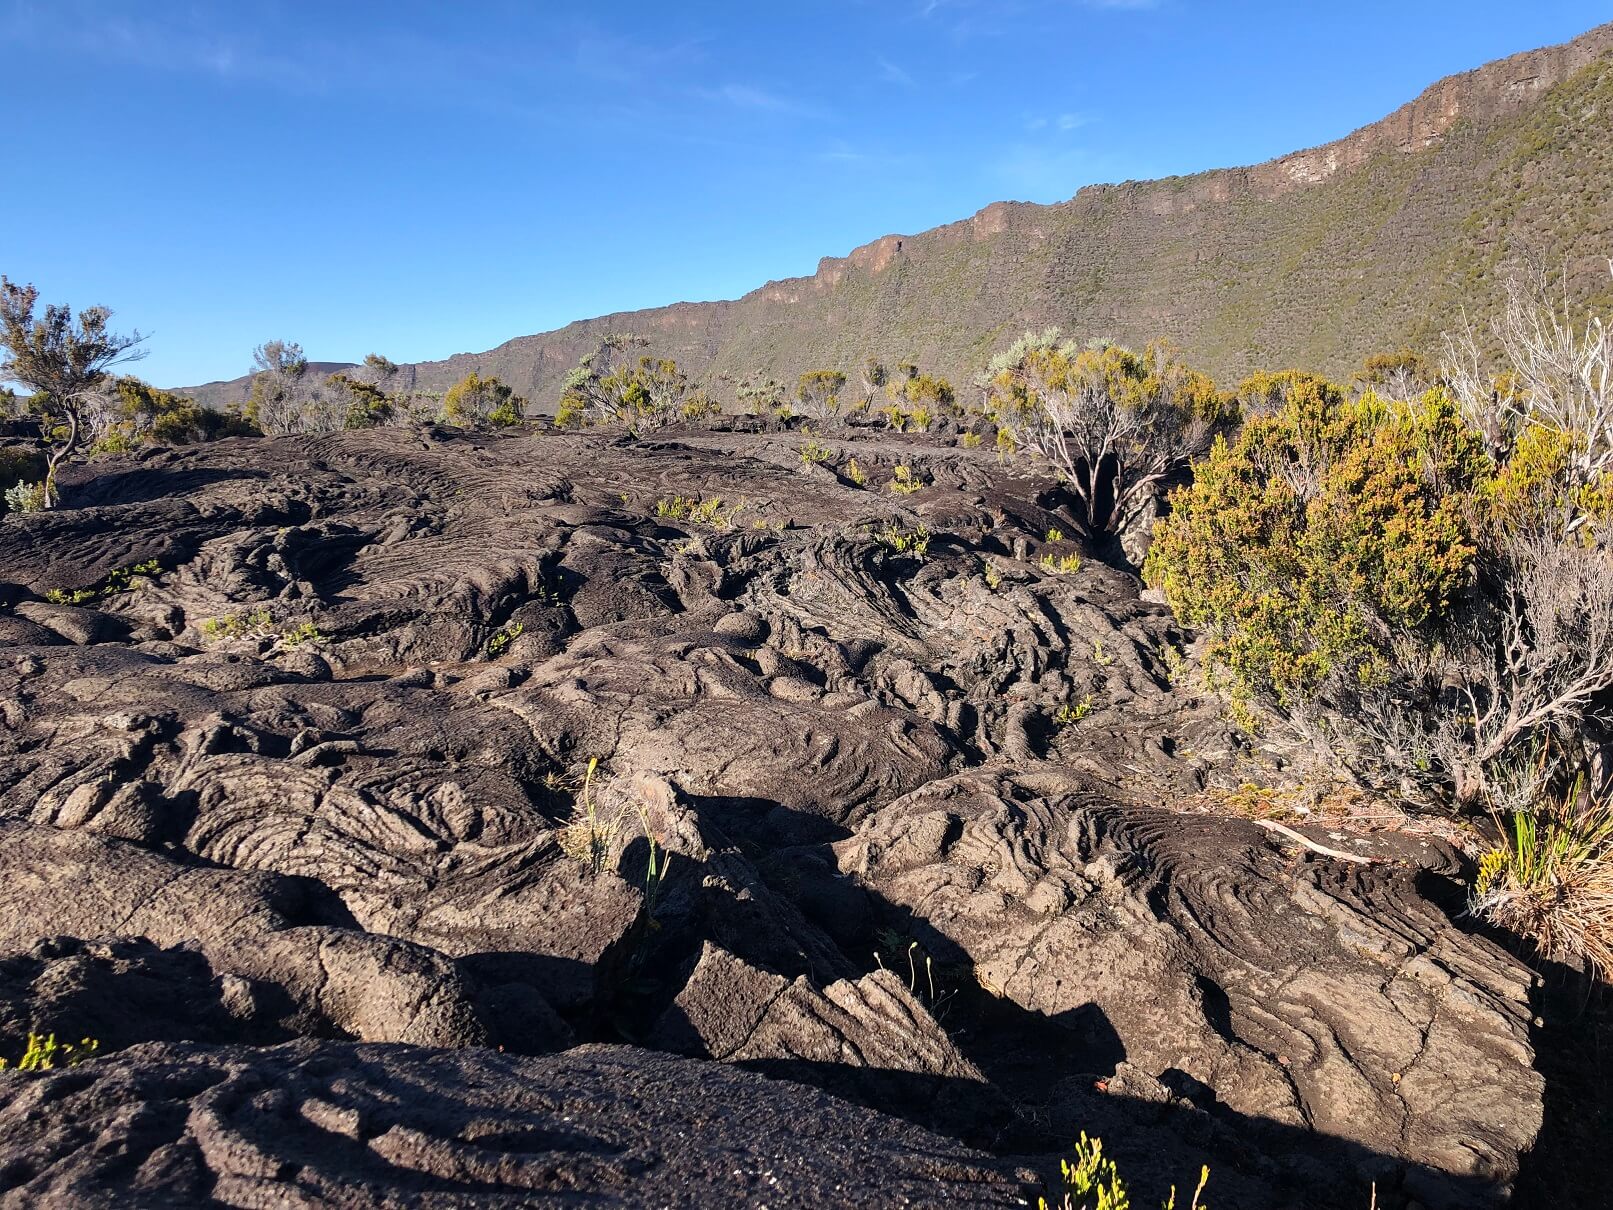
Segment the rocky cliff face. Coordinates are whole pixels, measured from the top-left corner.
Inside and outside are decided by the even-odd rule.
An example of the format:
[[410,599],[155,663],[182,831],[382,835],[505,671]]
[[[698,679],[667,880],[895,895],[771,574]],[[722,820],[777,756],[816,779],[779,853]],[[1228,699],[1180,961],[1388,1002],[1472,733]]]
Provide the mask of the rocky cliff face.
[[[440,391],[471,370],[497,374],[549,411],[565,372],[605,334],[632,331],[715,385],[759,375],[789,380],[804,369],[827,365],[852,370],[869,354],[891,360],[915,357],[961,383],[1020,327],[1051,324],[1134,343],[1170,338],[1220,379],[1234,379],[1254,369],[1298,365],[1346,375],[1367,353],[1434,340],[1462,309],[1482,313],[1510,256],[1524,247],[1551,263],[1575,257],[1585,273],[1613,243],[1613,198],[1600,183],[1613,142],[1603,115],[1613,109],[1613,24],[1563,45],[1520,54],[1439,82],[1391,115],[1342,139],[1262,164],[1157,181],[1091,186],[1060,205],[995,202],[971,218],[913,235],[887,235],[840,257],[825,257],[812,276],[770,282],[740,299],[611,314],[510,341],[489,351],[408,367],[414,385]],[[196,390],[209,403],[227,402],[245,392],[241,379]]]

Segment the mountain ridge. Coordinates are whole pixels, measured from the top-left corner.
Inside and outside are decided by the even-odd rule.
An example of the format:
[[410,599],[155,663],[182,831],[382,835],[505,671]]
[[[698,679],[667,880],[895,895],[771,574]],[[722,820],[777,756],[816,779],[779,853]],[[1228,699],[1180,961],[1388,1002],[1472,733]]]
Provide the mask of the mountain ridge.
[[[814,274],[771,280],[734,300],[680,303],[577,320],[553,331],[518,336],[491,349],[403,367],[407,386],[439,392],[471,370],[496,374],[548,411],[564,375],[604,334],[628,330],[713,385],[763,374],[785,379],[817,364],[853,371],[867,355],[917,359],[960,381],[1014,328],[1055,324],[1085,335],[1107,335],[1133,343],[1167,337],[1219,378],[1231,379],[1263,366],[1295,364],[1344,375],[1369,351],[1431,341],[1430,327],[1463,311],[1458,287],[1492,276],[1504,258],[1495,226],[1550,260],[1568,254],[1584,231],[1529,213],[1518,229],[1490,211],[1551,208],[1557,176],[1526,170],[1510,196],[1495,182],[1513,144],[1531,145],[1518,125],[1589,71],[1592,120],[1605,97],[1613,107],[1613,22],[1563,44],[1525,51],[1440,80],[1385,117],[1337,139],[1255,164],[1150,180],[1090,185],[1058,204],[994,201],[967,218],[912,234],[888,234],[820,261]],[[1609,138],[1593,129],[1574,132],[1574,147],[1553,146],[1573,117],[1565,111],[1520,165],[1532,171],[1555,151],[1606,153]],[[1313,276],[1348,290],[1351,255],[1371,239],[1380,253],[1358,267],[1380,288],[1339,307],[1336,293],[1304,288]],[[1604,194],[1587,198],[1589,235],[1613,240],[1613,210]],[[221,405],[244,398],[246,378],[189,389],[204,402]],[[1315,328],[1333,332],[1330,341],[1296,331],[1284,313],[1320,304]],[[1441,290],[1385,281],[1389,268],[1443,275]],[[1397,323],[1363,321],[1358,307],[1380,302],[1386,285]],[[1364,194],[1335,214],[1310,215],[1332,195]],[[1274,285],[1264,305],[1250,294],[1263,282]],[[1468,213],[1460,213],[1463,193],[1478,196]],[[1261,248],[1263,229],[1284,236]]]

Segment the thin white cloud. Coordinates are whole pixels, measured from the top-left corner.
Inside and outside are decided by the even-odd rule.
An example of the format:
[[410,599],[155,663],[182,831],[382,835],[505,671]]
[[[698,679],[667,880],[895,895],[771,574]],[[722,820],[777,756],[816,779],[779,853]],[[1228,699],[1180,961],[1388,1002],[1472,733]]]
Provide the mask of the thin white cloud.
[[715,88],[701,88],[693,90],[694,95],[704,100],[728,105],[743,110],[808,117],[821,116],[820,111],[811,106],[774,92],[751,85],[739,83],[727,83]]
[[1048,131],[1062,133],[1068,133],[1091,125],[1096,119],[1093,115],[1079,111],[1069,111],[1050,116],[1044,115],[1033,116],[1025,121],[1025,130],[1034,133]]
[[880,72],[880,77],[885,81],[905,87],[914,87],[916,82],[910,73],[899,65],[883,57],[879,57],[876,61]]
[[835,139],[825,149],[816,153],[813,158],[820,163],[846,168],[885,171],[900,169],[910,170],[924,163],[923,158],[910,152],[893,153],[855,146],[842,139]]

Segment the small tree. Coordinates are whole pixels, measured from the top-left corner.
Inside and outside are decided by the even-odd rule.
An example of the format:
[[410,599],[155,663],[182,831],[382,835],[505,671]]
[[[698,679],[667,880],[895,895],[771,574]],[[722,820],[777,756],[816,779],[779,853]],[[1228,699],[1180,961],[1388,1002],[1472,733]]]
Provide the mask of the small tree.
[[337,372],[326,378],[325,390],[342,413],[342,428],[350,430],[376,427],[390,423],[397,410],[395,401],[377,384],[366,377],[353,376]]
[[[632,361],[632,351],[648,346],[643,338],[611,334],[578,363],[566,378],[556,416],[558,424],[567,425],[622,423],[630,433],[641,434],[687,418],[684,405],[691,399],[692,384],[674,360],[641,356]],[[709,415],[712,409],[697,399],[691,413]]]
[[992,360],[980,380],[988,411],[999,425],[1001,445],[1038,456],[1049,464],[1076,497],[1078,519],[1090,535],[1120,534],[1149,510],[1166,484],[1208,448],[1214,432],[1230,423],[1236,411],[1231,397],[1218,393],[1208,378],[1181,365],[1163,345],[1153,344],[1140,356],[1120,346],[1106,344],[1086,349],[1063,339],[1056,328],[1028,334]]
[[742,410],[763,418],[778,414],[779,410],[788,408],[785,387],[775,379],[768,378],[757,383],[747,379],[739,384],[736,391],[736,404]]
[[276,436],[307,431],[306,405],[309,401],[305,394],[304,385],[308,364],[299,343],[274,340],[257,346],[252,353],[254,369],[246,412],[246,417],[267,435]]
[[366,355],[357,373],[364,380],[377,387],[384,387],[399,373],[399,366],[384,356],[373,352]]
[[840,409],[840,393],[846,382],[846,375],[836,370],[819,369],[805,372],[799,376],[796,395],[804,411],[815,419],[827,421],[837,415]]
[[53,507],[58,498],[57,477],[60,466],[75,455],[85,437],[85,413],[106,397],[112,366],[144,356],[137,346],[145,339],[137,332],[125,336],[111,333],[107,326],[113,312],[100,306],[86,308],[75,318],[67,306],[49,305],[37,319],[34,315],[39,293],[33,285],[19,286],[0,276],[0,380],[15,382],[29,388],[42,415],[49,450],[43,492],[45,507]]
[[870,355],[865,361],[860,374],[860,380],[863,396],[859,410],[866,412],[876,395],[884,390],[889,378],[888,372],[882,361]]
[[1409,402],[1385,401],[1371,392],[1352,401],[1338,388],[1297,374],[1284,379],[1282,405],[1248,421],[1234,442],[1220,441],[1171,498],[1171,514],[1155,529],[1144,578],[1163,591],[1181,621],[1208,633],[1207,663],[1246,724],[1285,723],[1369,783],[1498,807],[1498,786],[1519,766],[1593,768],[1613,726],[1613,478],[1604,468],[1587,484],[1581,463],[1587,436],[1526,399],[1503,451],[1469,415],[1482,399],[1464,405],[1441,387]]
[[444,397],[443,417],[448,423],[463,427],[479,427],[487,425],[506,427],[520,424],[524,418],[525,401],[515,394],[513,389],[494,376],[483,377],[473,371],[449,389]]
[[564,426],[606,423],[620,418],[626,406],[625,391],[625,372],[632,350],[648,346],[646,340],[627,334],[609,334],[569,372],[564,382],[556,416],[557,422]]
[[1418,397],[1434,385],[1431,374],[1420,355],[1412,349],[1403,349],[1395,353],[1371,355],[1366,359],[1361,370],[1353,375],[1352,381],[1360,390],[1371,390],[1383,398],[1405,401]]
[[893,408],[900,412],[903,426],[910,421],[921,431],[927,430],[936,418],[942,415],[957,414],[954,389],[946,379],[920,372],[916,364],[903,363],[900,374],[889,382],[886,389],[891,398]]

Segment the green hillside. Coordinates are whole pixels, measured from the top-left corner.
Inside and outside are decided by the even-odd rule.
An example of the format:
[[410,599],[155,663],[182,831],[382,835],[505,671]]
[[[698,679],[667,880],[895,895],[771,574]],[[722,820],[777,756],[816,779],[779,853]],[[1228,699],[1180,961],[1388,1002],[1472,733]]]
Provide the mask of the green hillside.
[[[1440,333],[1466,313],[1482,321],[1512,266],[1530,257],[1554,266],[1569,261],[1577,288],[1594,302],[1613,302],[1607,259],[1613,248],[1613,24],[1561,46],[1522,54],[1440,82],[1395,114],[1336,143],[1250,168],[1088,189],[1058,206],[999,203],[966,220],[911,237],[888,236],[841,259],[826,259],[815,276],[769,284],[734,302],[686,304],[583,321],[551,333],[518,338],[489,351],[408,367],[417,387],[440,390],[472,370],[499,375],[548,410],[564,374],[604,333],[636,332],[717,388],[759,375],[789,382],[804,369],[825,366],[854,371],[866,357],[913,359],[963,384],[993,349],[1024,328],[1055,324],[1081,336],[1108,336],[1130,344],[1167,337],[1223,382],[1260,368],[1297,366],[1345,376],[1372,352],[1411,346],[1437,353]],[[240,381],[197,390],[209,402],[224,403],[244,393]]]

